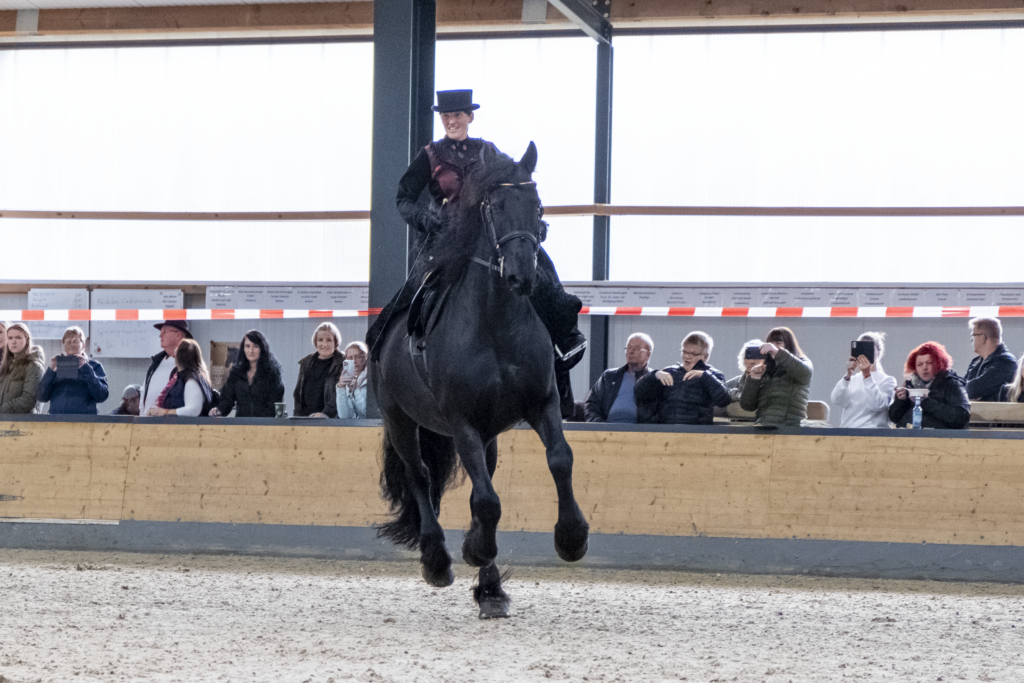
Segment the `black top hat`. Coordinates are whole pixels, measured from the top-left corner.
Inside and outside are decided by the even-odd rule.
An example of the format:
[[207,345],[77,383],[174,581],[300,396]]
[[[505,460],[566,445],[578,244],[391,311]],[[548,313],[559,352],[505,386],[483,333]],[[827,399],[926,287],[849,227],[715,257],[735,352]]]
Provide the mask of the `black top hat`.
[[438,105],[432,107],[432,111],[442,113],[464,111],[468,113],[479,108],[481,106],[472,102],[472,90],[450,90],[446,91],[436,91]]
[[164,325],[174,327],[182,331],[187,339],[193,339],[193,335],[189,332],[189,326],[187,320],[169,320],[162,323],[156,324],[153,326],[159,331]]

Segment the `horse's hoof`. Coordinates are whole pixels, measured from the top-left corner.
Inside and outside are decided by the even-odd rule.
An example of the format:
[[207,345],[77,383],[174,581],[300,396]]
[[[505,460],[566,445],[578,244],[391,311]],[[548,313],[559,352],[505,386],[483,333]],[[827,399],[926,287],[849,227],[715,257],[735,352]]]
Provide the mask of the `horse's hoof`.
[[454,583],[454,573],[450,565],[444,570],[436,573],[428,571],[426,565],[422,565],[422,575],[425,581],[432,586],[440,588],[447,587]]
[[555,531],[555,549],[560,558],[567,562],[575,562],[580,560],[587,554],[589,547],[589,527],[585,524],[577,528],[574,532],[565,530],[569,527],[556,524]]
[[502,618],[509,618],[509,602],[507,598],[493,597],[495,598],[486,598],[480,601],[479,606],[479,617],[481,620]]

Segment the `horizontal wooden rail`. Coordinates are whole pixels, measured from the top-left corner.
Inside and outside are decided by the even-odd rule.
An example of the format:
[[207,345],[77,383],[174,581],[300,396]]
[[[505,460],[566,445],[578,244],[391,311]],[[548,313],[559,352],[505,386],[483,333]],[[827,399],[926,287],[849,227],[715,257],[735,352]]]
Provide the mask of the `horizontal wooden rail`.
[[[545,216],[737,216],[760,217],[969,217],[1024,216],[1024,207],[728,207],[664,206],[621,206],[601,204],[545,206]],[[352,221],[370,219],[370,211],[302,211],[280,212],[140,212],[0,210],[0,218],[103,220],[175,221]]]

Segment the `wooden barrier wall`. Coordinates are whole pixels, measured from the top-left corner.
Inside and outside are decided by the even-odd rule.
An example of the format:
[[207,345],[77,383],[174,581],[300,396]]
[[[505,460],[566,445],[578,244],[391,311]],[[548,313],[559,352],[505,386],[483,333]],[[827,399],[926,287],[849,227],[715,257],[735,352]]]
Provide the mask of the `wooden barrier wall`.
[[[576,459],[574,482],[578,498],[595,533],[754,538],[783,538],[1024,546],[1024,499],[1017,490],[1024,477],[1024,441],[1011,439],[929,438],[829,435],[822,430],[802,435],[593,431],[567,431]],[[29,422],[0,423],[0,518],[27,518],[250,523],[364,527],[382,521],[386,512],[378,491],[379,428],[338,427]],[[503,505],[502,529],[551,532],[556,516],[556,496],[540,441],[532,431],[517,430],[502,436],[495,483]],[[469,526],[468,481],[446,496],[441,523],[448,529]]]

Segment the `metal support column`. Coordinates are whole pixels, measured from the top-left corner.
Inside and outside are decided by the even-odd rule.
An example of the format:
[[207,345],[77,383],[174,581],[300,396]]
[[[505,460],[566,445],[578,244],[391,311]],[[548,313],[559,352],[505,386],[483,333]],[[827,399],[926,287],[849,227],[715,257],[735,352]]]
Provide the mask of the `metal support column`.
[[[612,122],[613,49],[611,43],[598,42],[597,64],[595,168],[594,202],[598,204],[610,204]],[[589,348],[590,354],[590,384],[594,384],[609,365],[609,332],[610,316],[591,316]],[[596,280],[609,280],[610,244],[610,216],[594,216],[592,279]]]
[[[433,123],[430,107],[433,101],[436,24],[436,0],[388,0],[374,3],[374,74],[369,288],[369,309],[381,309],[404,284],[408,271],[408,228],[398,212],[395,203],[398,182],[408,166],[415,151],[429,143],[432,137]],[[367,407],[369,416],[379,415],[371,395]],[[375,316],[370,316],[369,323],[373,323]]]

